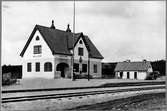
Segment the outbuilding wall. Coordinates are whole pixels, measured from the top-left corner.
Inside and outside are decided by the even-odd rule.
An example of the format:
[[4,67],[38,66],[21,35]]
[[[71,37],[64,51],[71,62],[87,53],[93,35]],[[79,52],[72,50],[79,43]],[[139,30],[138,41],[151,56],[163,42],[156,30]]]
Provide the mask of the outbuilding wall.
[[[136,72],[137,74],[137,79],[145,80],[144,79],[146,78],[147,74],[147,72],[145,71],[124,71],[123,70],[123,74],[122,79],[128,79],[127,76],[127,72],[129,72],[129,79],[135,79],[134,74]],[[116,72],[116,78],[120,78],[120,72]]]

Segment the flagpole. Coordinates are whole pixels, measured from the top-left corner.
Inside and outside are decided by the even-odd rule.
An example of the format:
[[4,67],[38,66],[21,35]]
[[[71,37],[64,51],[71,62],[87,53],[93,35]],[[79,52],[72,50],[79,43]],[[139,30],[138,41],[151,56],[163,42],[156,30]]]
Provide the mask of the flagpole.
[[73,37],[72,41],[73,39],[72,44],[73,44],[72,51],[72,67],[71,65],[72,68],[71,73],[72,77],[72,81],[76,80],[75,79],[74,74],[74,43],[75,29],[75,0],[74,0],[73,5],[73,9],[74,7],[73,12]]

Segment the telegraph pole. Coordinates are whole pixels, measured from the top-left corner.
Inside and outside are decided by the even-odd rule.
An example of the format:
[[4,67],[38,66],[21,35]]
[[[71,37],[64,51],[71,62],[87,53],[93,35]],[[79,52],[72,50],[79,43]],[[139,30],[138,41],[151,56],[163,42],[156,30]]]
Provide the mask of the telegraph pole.
[[72,58],[71,71],[71,76],[72,74],[71,78],[72,76],[72,81],[76,80],[75,79],[74,74],[74,66],[73,68],[74,64],[74,44],[75,40],[74,42],[75,32],[75,0],[74,0],[73,5],[73,9],[74,7],[73,12],[73,31],[72,44]]

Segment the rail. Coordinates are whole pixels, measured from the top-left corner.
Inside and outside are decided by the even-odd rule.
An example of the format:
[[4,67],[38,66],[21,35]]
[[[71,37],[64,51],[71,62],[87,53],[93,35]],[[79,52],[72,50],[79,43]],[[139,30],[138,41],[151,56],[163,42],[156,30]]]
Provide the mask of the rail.
[[145,87],[141,88],[142,87],[138,88],[131,88],[121,89],[113,90],[115,89],[109,90],[95,91],[79,92],[71,93],[55,94],[41,95],[25,96],[20,97],[16,97],[2,98],[2,103],[16,102],[25,101],[41,100],[42,99],[55,99],[60,98],[75,97],[80,96],[95,95],[99,94],[114,93],[122,92],[133,91],[149,90],[158,89],[164,89],[165,87],[165,85],[161,85],[161,86],[150,87],[150,86]]
[[53,88],[37,89],[25,89],[9,90],[2,90],[2,93],[15,93],[19,92],[17,93],[22,92],[31,92],[46,91],[53,91],[66,90],[70,90],[85,89],[100,88],[116,87],[121,87],[134,86],[138,86],[153,85],[161,85],[165,84],[165,81],[150,81],[148,82],[128,82],[112,83],[108,83],[98,86],[81,87],[77,87],[61,88]]

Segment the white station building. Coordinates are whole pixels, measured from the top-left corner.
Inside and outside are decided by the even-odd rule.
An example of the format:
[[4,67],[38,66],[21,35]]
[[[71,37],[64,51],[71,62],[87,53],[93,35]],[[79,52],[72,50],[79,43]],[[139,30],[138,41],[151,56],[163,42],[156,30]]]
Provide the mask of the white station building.
[[31,34],[20,55],[23,59],[24,60],[23,65],[23,78],[34,78],[38,77],[43,78],[48,78],[52,79],[59,78],[71,78],[72,51],[74,45],[74,70],[75,74],[86,75],[90,74],[93,78],[100,78],[102,75],[102,71],[101,62],[103,58],[103,57],[95,46],[91,41],[88,36],[84,35],[81,31],[81,33],[75,33],[74,36],[70,29],[68,24],[66,31],[62,30],[56,29],[54,25],[54,21],[52,21],[52,23],[51,27],[49,27],[38,25],[35,26]]

